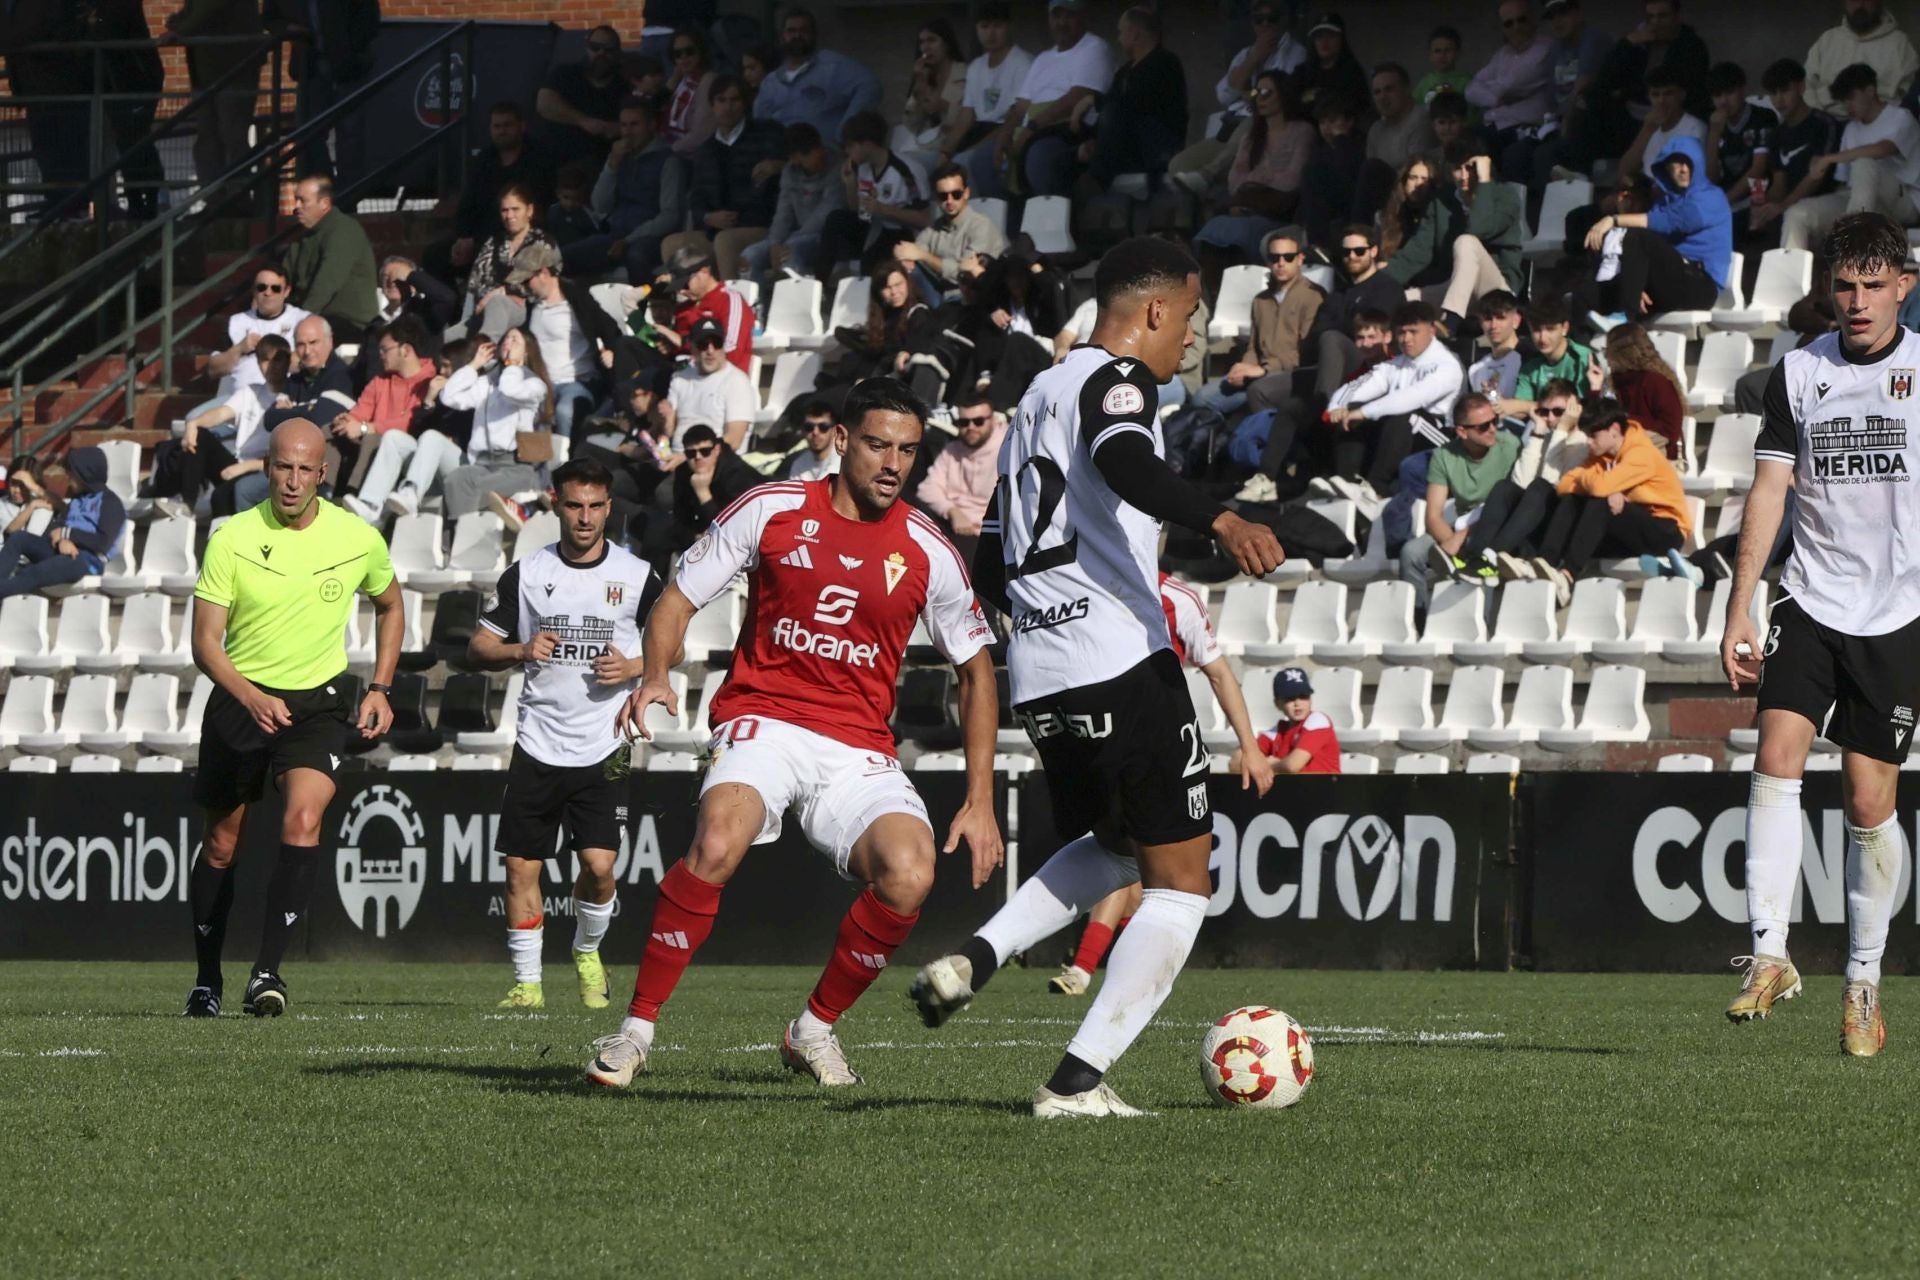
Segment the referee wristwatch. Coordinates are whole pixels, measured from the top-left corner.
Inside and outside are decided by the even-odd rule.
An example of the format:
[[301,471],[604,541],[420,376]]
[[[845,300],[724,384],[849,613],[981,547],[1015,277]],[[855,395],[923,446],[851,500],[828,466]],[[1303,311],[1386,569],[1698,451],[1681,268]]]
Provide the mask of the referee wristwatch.
[[377,683],[370,683],[367,687],[367,692],[372,693],[377,693],[390,698],[393,688],[389,685]]

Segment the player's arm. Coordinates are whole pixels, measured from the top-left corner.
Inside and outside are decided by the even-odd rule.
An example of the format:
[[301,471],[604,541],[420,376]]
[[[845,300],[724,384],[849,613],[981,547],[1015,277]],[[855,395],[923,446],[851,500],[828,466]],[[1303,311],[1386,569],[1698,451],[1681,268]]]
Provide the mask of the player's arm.
[[972,567],[973,585],[977,596],[992,606],[1004,616],[1011,616],[1012,611],[1007,589],[1004,555],[1003,523],[1006,506],[1005,495],[1007,480],[1002,476],[983,515]]
[[[390,577],[384,589],[370,596],[375,615],[375,663],[372,683],[390,687],[394,679],[404,641],[405,624],[402,592],[397,578]],[[362,738],[376,739],[391,727],[394,718],[389,700],[385,694],[369,689],[363,698],[359,718]]]
[[192,647],[195,664],[201,672],[242,705],[266,734],[273,734],[292,723],[290,711],[280,698],[267,694],[238,672],[226,654],[224,643],[229,613],[228,606],[213,603],[204,597],[197,597],[195,602]]
[[1774,365],[1763,399],[1762,429],[1756,440],[1754,478],[1744,510],[1726,616],[1721,653],[1723,669],[1735,690],[1759,680],[1761,654],[1758,633],[1751,616],[1753,594],[1775,547],[1799,449],[1799,431],[1786,381],[1786,361]]
[[942,852],[953,853],[964,839],[971,857],[973,888],[980,888],[1004,859],[1004,846],[994,809],[994,761],[998,724],[998,693],[990,649],[982,648],[956,667],[967,781],[967,796],[951,827]]
[[1241,777],[1244,791],[1251,784],[1260,796],[1265,796],[1273,783],[1273,767],[1259,745],[1242,692],[1226,657],[1219,657],[1201,667],[1240,744],[1235,766]]
[[616,730],[628,736],[650,737],[644,727],[644,716],[649,706],[662,705],[669,715],[678,715],[677,699],[669,682],[670,671],[683,655],[685,635],[698,608],[676,582],[668,585],[649,613],[642,639],[642,683],[628,699],[617,717]]
[[498,671],[531,662],[544,662],[550,657],[560,637],[549,631],[538,631],[525,642],[511,640],[519,631],[519,567],[517,563],[508,568],[497,581],[492,597],[479,619],[467,651],[467,664],[481,670]]
[[1094,463],[1115,495],[1149,516],[1215,537],[1244,574],[1260,577],[1270,573],[1284,561],[1284,554],[1270,527],[1249,522],[1210,499],[1174,472],[1153,450],[1151,439],[1143,430],[1129,430],[1109,437],[1094,454]]

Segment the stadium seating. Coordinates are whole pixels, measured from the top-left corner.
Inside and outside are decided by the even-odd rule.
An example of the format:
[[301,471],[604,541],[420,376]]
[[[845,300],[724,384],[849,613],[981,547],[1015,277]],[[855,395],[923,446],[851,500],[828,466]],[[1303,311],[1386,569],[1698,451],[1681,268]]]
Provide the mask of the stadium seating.
[[180,773],[184,771],[184,762],[178,758],[163,756],[141,756],[135,762],[133,772],[138,773]]
[[1070,200],[1063,196],[1038,196],[1028,198],[1023,210],[1020,231],[1028,236],[1037,252],[1046,255],[1072,255],[1076,247],[1070,227],[1072,207]]
[[1502,720],[1502,699],[1505,683],[1505,672],[1497,666],[1453,667],[1443,710],[1437,725],[1402,728],[1398,737],[1400,746],[1417,750],[1435,750],[1462,740],[1473,730],[1498,729]]
[[1278,637],[1275,616],[1278,590],[1270,584],[1249,580],[1239,580],[1229,584],[1225,590],[1215,625],[1216,637],[1225,653],[1232,655],[1254,656],[1249,645],[1271,656],[1280,656],[1276,652]]
[[495,731],[496,726],[490,707],[491,681],[485,673],[459,672],[449,675],[442,689],[437,724],[443,735],[455,735],[456,741],[470,734],[485,736]]
[[1537,741],[1542,731],[1571,730],[1574,724],[1572,705],[1573,671],[1567,666],[1529,666],[1522,670],[1512,709],[1504,725],[1478,728],[1468,727],[1466,742],[1476,749],[1497,751]]
[[460,730],[456,732],[455,744],[462,752],[504,754],[511,751],[516,736],[520,694],[524,681],[524,674],[515,670],[506,681],[501,713],[491,729],[483,730]]
[[[1358,669],[1343,667],[1328,667],[1313,673],[1315,709],[1327,715],[1334,726],[1343,745],[1362,747],[1377,746],[1381,740],[1381,734],[1363,726],[1361,708],[1362,674]],[[1269,684],[1268,701],[1272,697]]]
[[1316,643],[1313,647],[1314,661],[1326,663],[1344,663],[1381,655],[1383,645],[1390,643],[1408,644],[1418,639],[1414,624],[1414,591],[1411,583],[1394,580],[1372,582],[1366,587],[1351,635],[1346,641]]
[[122,771],[122,762],[116,757],[110,755],[89,753],[77,755],[69,761],[68,770],[73,773],[117,773]]
[[1207,339],[1231,341],[1245,337],[1250,330],[1253,299],[1266,288],[1271,279],[1269,269],[1263,265],[1238,265],[1229,267],[1223,275],[1206,334]]
[[1656,763],[1655,771],[1661,773],[1673,773],[1714,772],[1714,762],[1710,757],[1694,753],[1674,753],[1662,756]]
[[53,701],[54,681],[48,676],[17,675],[10,680],[0,704],[0,748],[19,746],[23,737],[53,733],[55,726]]
[[142,577],[169,595],[190,597],[197,581],[199,565],[195,549],[195,520],[182,516],[155,520],[147,525],[142,560]]
[[15,773],[52,774],[57,773],[57,763],[52,757],[42,756],[18,756],[8,763],[8,772]]
[[532,513],[515,536],[510,563],[516,563],[538,550],[557,542],[560,536],[560,524],[557,514],[547,511]]
[[[395,676],[389,702],[395,719],[385,739],[397,753],[430,753],[438,750],[443,742],[443,736],[434,725],[427,709],[427,680],[417,672],[401,672]],[[371,745],[354,738],[349,741],[349,749],[357,752],[371,749]]]
[[[1723,578],[1716,582],[1697,641],[1669,641],[1662,645],[1662,656],[1673,662],[1718,662],[1720,647],[1724,634],[1725,616],[1731,593],[1731,580]],[[1765,582],[1756,583],[1751,612],[1757,629],[1764,634],[1768,609],[1769,590]]]
[[1425,666],[1389,667],[1381,673],[1376,689],[1368,727],[1378,742],[1396,742],[1403,730],[1431,730],[1435,724],[1431,703],[1433,671]]
[[[1679,390],[1683,401],[1689,396],[1689,385],[1686,370],[1686,348],[1688,333],[1672,329],[1652,328],[1649,336],[1656,350],[1674,372],[1680,383]],[[1693,315],[1701,313],[1668,313],[1674,315]]]
[[75,676],[68,684],[56,727],[20,735],[16,744],[22,751],[33,754],[51,754],[75,745],[111,749],[125,744],[119,732],[114,708],[115,682],[113,677],[101,675]]
[[1343,774],[1363,776],[1377,775],[1380,771],[1380,762],[1377,757],[1361,753],[1347,752],[1342,751],[1341,756],[1341,770]]
[[1567,179],[1550,182],[1544,189],[1540,210],[1539,227],[1523,244],[1523,254],[1529,258],[1557,257],[1563,253],[1567,234],[1566,219],[1570,212],[1593,203],[1594,189],[1592,182],[1582,179]]
[[444,593],[438,600],[426,649],[436,663],[464,666],[469,644],[477,628],[484,605],[484,596],[478,591],[461,590]]
[[1381,657],[1387,663],[1422,663],[1451,655],[1458,644],[1479,644],[1487,641],[1486,606],[1489,593],[1475,582],[1443,581],[1435,586],[1430,601],[1425,627],[1419,639],[1411,641],[1390,641],[1382,644]]
[[975,196],[969,203],[970,208],[980,213],[991,222],[1005,235],[1007,231],[1008,207],[1007,201],[999,198]]
[[1477,752],[1469,755],[1463,772],[1471,774],[1486,773],[1517,774],[1522,766],[1519,758],[1509,754],[1497,752]]
[[18,670],[42,674],[72,669],[80,657],[97,660],[111,652],[108,624],[110,600],[97,592],[69,596],[61,602],[52,643],[44,653],[19,655],[15,661]]
[[449,767],[455,771],[497,771],[505,769],[507,763],[500,756],[492,754],[458,753],[453,758]]
[[684,739],[688,723],[688,678],[683,671],[671,671],[669,675],[669,686],[675,696],[676,710],[670,714],[663,703],[654,703],[647,708],[642,722],[649,735],[657,739],[665,735],[679,735]]
[[[119,631],[109,655],[116,669],[135,668],[152,671],[181,669],[172,620],[172,604],[170,598],[158,592],[145,592],[126,599],[122,607]],[[79,664],[83,670],[95,669],[83,661]]]
[[813,390],[821,373],[822,359],[817,351],[792,350],[780,355],[776,361],[771,385],[768,389],[764,407],[758,411],[757,422],[764,424],[777,422],[795,400]]
[[1575,584],[1563,631],[1557,639],[1531,640],[1521,644],[1521,656],[1528,662],[1550,663],[1563,662],[1591,651],[1595,641],[1624,640],[1626,633],[1624,588],[1618,580],[1602,577],[1580,579]]
[[123,529],[114,557],[106,563],[101,574],[99,590],[109,596],[123,597],[158,586],[158,579],[138,571],[136,555],[137,526],[129,522]]
[[951,668],[927,667],[907,670],[902,673],[893,721],[895,737],[930,750],[950,750],[960,745],[961,735],[953,705],[954,677]]
[[1695,614],[1697,589],[1692,582],[1680,577],[1649,580],[1640,593],[1637,613],[1629,636],[1623,640],[1595,639],[1591,651],[1596,661],[1615,663],[1632,663],[1661,652],[1668,643],[1691,643],[1697,636]]
[[1646,740],[1650,733],[1650,724],[1644,705],[1646,671],[1639,667],[1608,665],[1595,667],[1577,728],[1571,730],[1542,728],[1537,741],[1545,749],[1559,751],[1579,750],[1596,742],[1634,742]]
[[[1647,318],[1647,327],[1656,337],[1667,336],[1696,339],[1713,320],[1716,311],[1737,311],[1743,309],[1744,254],[1735,250],[1731,255],[1728,270],[1728,283],[1722,290],[1712,308],[1699,310],[1680,310],[1658,313]],[[1668,363],[1679,372],[1685,354],[1682,347],[1680,359],[1669,359]]]
[[1691,407],[1717,409],[1732,403],[1735,383],[1752,363],[1753,339],[1745,333],[1716,331],[1705,334],[1687,401]]
[[178,722],[179,727],[171,731],[143,730],[139,745],[151,751],[177,757],[186,757],[197,750],[205,707],[214,687],[212,682],[204,673],[196,676],[186,710]]
[[445,573],[446,559],[443,550],[443,520],[439,513],[417,513],[397,517],[390,537],[389,552],[395,573],[404,588],[423,594],[433,594],[459,584],[457,576],[450,581]]
[[682,644],[687,663],[705,663],[709,665],[723,665],[730,660],[742,621],[741,597],[732,591],[723,593],[695,614]]
[[[867,321],[871,295],[871,278],[866,276],[845,276],[837,283],[831,308],[823,331],[816,333],[801,333],[788,335],[788,345],[796,350],[815,351],[827,345],[839,327],[864,327]],[[779,364],[777,360],[775,377],[777,383],[779,376]],[[981,202],[976,200],[971,204],[976,210]]]
[[794,345],[794,338],[813,340],[824,336],[820,315],[822,288],[820,280],[785,278],[774,283],[769,304],[763,316],[764,330],[754,340],[756,350],[775,353]]
[[[1814,256],[1810,250],[1777,248],[1766,251],[1762,256],[1755,283],[1753,297],[1746,306],[1725,308],[1716,307],[1710,319],[1715,329],[1751,330],[1784,324],[1788,309],[1811,292]],[[1785,336],[1797,339],[1790,331]],[[1771,360],[1779,359],[1777,350]]]
[[[506,564],[502,546],[503,527],[500,516],[490,511],[464,513],[454,521],[452,548],[443,568],[418,567],[402,576],[406,585],[426,595],[466,586],[491,588]],[[434,516],[434,536],[438,538],[440,517]],[[395,544],[397,549],[401,534],[396,527]],[[418,520],[425,517],[401,517]]]
[[[1337,644],[1347,640],[1347,585],[1336,581],[1314,580],[1303,584],[1293,593],[1284,636],[1278,643],[1248,645],[1243,651],[1247,657],[1298,660],[1306,658],[1317,645]],[[1228,586],[1229,595],[1242,584],[1236,583]]]
[[1706,455],[1697,473],[1683,477],[1683,486],[1689,494],[1725,494],[1736,491],[1743,492],[1751,487],[1754,471],[1753,450],[1762,422],[1757,414],[1723,414],[1715,420]]
[[0,601],[0,666],[15,670],[26,670],[21,664],[23,660],[43,658],[50,653],[52,646],[49,622],[50,608],[47,597],[22,593]]
[[1402,754],[1395,760],[1392,771],[1395,775],[1419,775],[1443,774],[1451,772],[1451,763],[1448,756],[1416,752]]
[[438,770],[439,764],[437,758],[431,755],[413,755],[397,754],[388,760],[385,766],[388,771],[399,772],[429,772]]

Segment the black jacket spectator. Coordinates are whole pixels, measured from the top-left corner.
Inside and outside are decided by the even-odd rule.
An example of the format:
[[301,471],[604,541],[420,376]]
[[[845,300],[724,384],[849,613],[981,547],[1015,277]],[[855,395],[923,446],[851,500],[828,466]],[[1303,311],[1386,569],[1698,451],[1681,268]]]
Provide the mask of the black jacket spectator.
[[770,227],[779,195],[778,173],[767,182],[755,184],[752,170],[764,161],[786,159],[784,127],[768,120],[747,119],[732,144],[724,143],[717,133],[702,144],[693,154],[693,174],[690,204],[694,226],[701,227],[708,212],[730,210],[738,213],[738,227]]
[[458,236],[483,239],[498,229],[498,201],[501,191],[510,184],[524,184],[536,195],[538,206],[544,209],[551,203],[557,170],[553,158],[541,144],[528,137],[511,163],[503,161],[498,150],[492,146],[475,152],[469,163],[467,184],[462,192],[455,216],[455,231]]
[[[1623,38],[1610,50],[1597,75],[1592,98],[1602,103],[1645,108],[1649,101],[1645,83],[1655,49],[1654,42],[1639,43]],[[1708,88],[1710,60],[1706,43],[1690,25],[1680,23],[1676,37],[1665,45],[1659,66],[1674,71],[1687,88],[1686,111],[1705,121],[1714,110]],[[1627,133],[1626,142],[1631,142],[1632,132]]]
[[340,414],[351,409],[357,399],[351,374],[337,353],[333,353],[319,370],[311,372],[296,367],[290,374],[281,392],[290,401],[290,407],[269,409],[264,416],[262,429],[269,432],[285,421],[303,419],[324,427]]
[[675,550],[685,551],[710,527],[714,519],[737,498],[766,479],[743,460],[723,441],[716,441],[719,451],[708,498],[702,502],[694,492],[691,464],[683,464],[673,472],[673,543]]

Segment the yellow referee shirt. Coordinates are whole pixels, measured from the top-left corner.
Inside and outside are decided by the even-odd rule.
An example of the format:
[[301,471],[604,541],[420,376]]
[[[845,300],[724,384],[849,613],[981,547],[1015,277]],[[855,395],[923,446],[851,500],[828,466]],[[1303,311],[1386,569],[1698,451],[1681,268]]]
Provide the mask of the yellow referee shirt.
[[284,690],[306,690],[322,685],[347,668],[345,633],[358,590],[374,596],[384,591],[394,578],[387,545],[379,531],[340,507],[316,498],[316,517],[304,530],[283,524],[270,499],[229,519],[209,540],[194,593],[200,600],[229,609],[224,650],[240,674],[257,685]]

